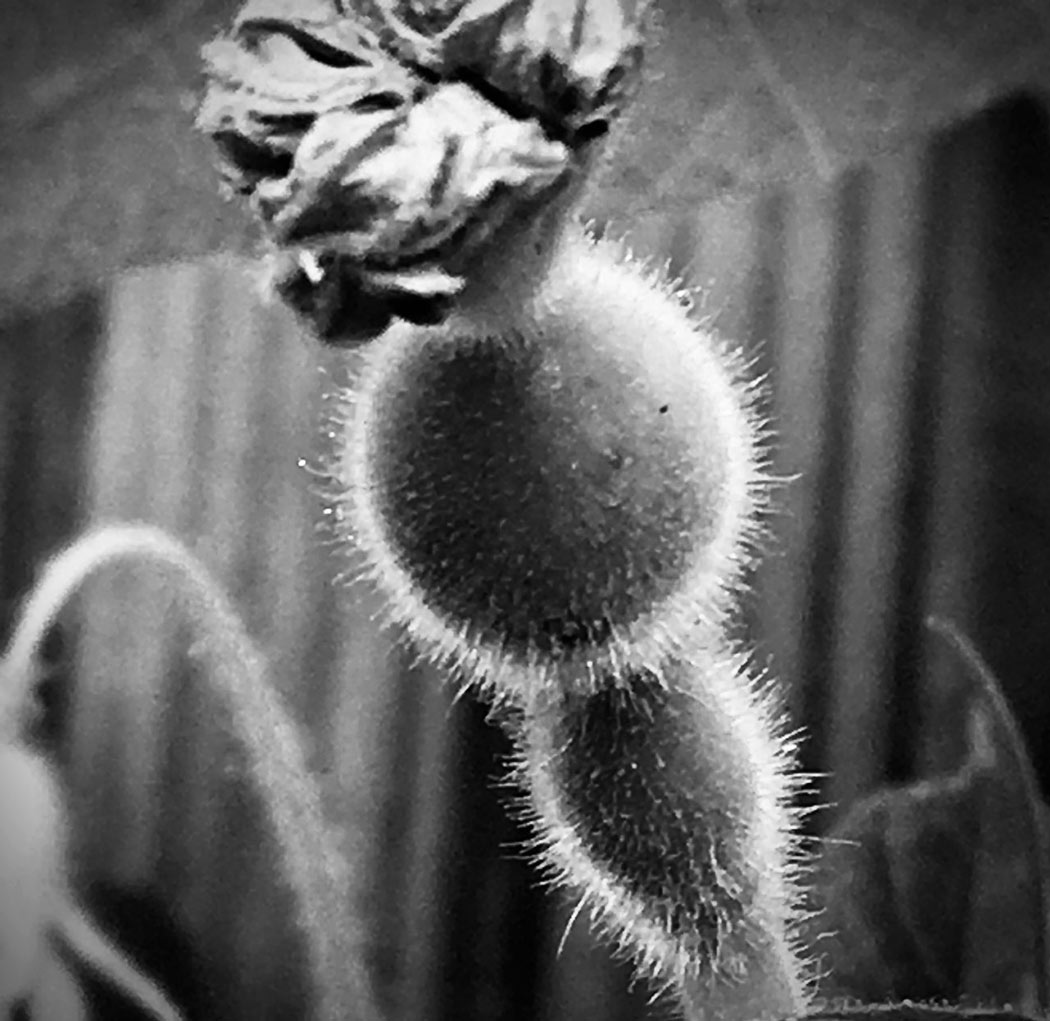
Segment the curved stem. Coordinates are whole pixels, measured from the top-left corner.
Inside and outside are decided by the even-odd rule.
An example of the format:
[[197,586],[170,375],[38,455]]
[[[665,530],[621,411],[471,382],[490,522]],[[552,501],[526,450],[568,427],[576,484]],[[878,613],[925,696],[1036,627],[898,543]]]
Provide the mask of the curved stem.
[[327,1021],[343,1021],[350,1016],[370,1021],[380,1017],[353,952],[361,945],[343,906],[347,867],[324,817],[318,789],[307,767],[301,743],[290,717],[265,675],[265,663],[222,589],[185,545],[158,528],[139,524],[104,526],[86,534],[52,559],[25,604],[0,667],[0,729],[9,737],[16,731],[43,640],[64,605],[90,575],[108,566],[127,561],[148,561],[167,571],[176,585],[181,603],[201,639],[200,653],[209,663],[215,685],[229,704],[233,725],[247,752],[251,771],[260,790],[279,846],[287,879],[294,893],[301,927],[305,935],[318,997],[317,1015]]

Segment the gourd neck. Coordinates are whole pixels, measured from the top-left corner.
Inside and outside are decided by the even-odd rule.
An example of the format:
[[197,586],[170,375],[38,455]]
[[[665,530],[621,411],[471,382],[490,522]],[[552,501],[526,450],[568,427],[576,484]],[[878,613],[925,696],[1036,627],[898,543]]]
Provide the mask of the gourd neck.
[[472,333],[504,334],[509,326],[522,321],[522,315],[534,302],[565,246],[566,239],[583,231],[577,215],[577,210],[588,176],[583,170],[577,173],[553,195],[544,195],[497,231],[479,256],[468,266],[465,274],[467,282],[456,303],[456,310],[449,323],[452,329],[469,328]]

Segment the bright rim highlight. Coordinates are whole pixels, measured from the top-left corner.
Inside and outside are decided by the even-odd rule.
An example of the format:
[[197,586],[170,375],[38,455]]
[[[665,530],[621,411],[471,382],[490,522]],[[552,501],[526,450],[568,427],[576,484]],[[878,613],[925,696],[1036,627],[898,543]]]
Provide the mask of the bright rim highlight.
[[524,307],[494,298],[485,309],[460,313],[440,328],[397,327],[361,353],[361,366],[335,423],[331,508],[387,602],[389,618],[405,627],[426,654],[497,695],[514,693],[537,682],[592,687],[604,672],[658,664],[700,620],[717,628],[755,537],[764,484],[754,382],[745,380],[743,360],[694,320],[681,294],[627,256],[619,245],[567,233],[535,298]]

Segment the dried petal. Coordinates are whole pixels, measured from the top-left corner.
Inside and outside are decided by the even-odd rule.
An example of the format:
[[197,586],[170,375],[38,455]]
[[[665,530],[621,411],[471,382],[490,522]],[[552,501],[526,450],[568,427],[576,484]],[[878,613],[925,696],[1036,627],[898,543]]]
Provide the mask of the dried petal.
[[[462,286],[465,268],[500,227],[534,209],[537,197],[558,192],[568,176],[583,171],[586,143],[603,133],[626,100],[641,58],[640,16],[627,19],[616,0],[579,0],[570,11],[563,0],[374,0],[356,4],[353,13],[315,0],[248,0],[228,33],[204,49],[210,86],[198,114],[198,125],[216,140],[229,188],[246,196],[272,242],[325,254],[339,272],[320,274],[294,260],[277,272],[278,290],[324,334],[346,316],[334,287],[346,285],[346,299],[405,305],[428,322]],[[376,273],[410,268],[445,282],[427,295]],[[390,321],[378,307],[364,335]],[[440,300],[423,310],[414,307],[420,298]],[[325,325],[312,315],[323,307],[328,313]],[[326,295],[309,297],[310,287],[325,287]]]

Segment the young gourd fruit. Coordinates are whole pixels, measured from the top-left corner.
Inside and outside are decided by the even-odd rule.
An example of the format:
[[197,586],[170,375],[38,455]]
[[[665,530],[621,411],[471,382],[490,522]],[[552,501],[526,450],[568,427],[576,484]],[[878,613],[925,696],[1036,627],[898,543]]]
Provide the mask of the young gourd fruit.
[[495,693],[516,693],[538,682],[590,687],[606,671],[653,665],[675,649],[696,622],[717,623],[755,536],[763,486],[760,424],[741,357],[695,319],[686,296],[610,241],[597,241],[573,226],[564,230],[532,291],[511,278],[506,302],[499,302],[500,281],[488,278],[496,293],[476,308],[466,302],[442,325],[428,328],[401,323],[359,354],[359,368],[345,394],[332,468],[335,517],[345,525],[396,619],[426,651]]
[[517,775],[543,864],[559,883],[574,890],[597,924],[625,948],[631,948],[642,972],[676,990],[690,1016],[758,1018],[771,1011],[787,1017],[805,1000],[805,964],[797,932],[801,917],[800,846],[794,830],[799,812],[792,800],[803,781],[795,769],[795,742],[776,689],[758,679],[741,655],[703,645],[654,667],[607,677],[590,693],[538,689],[523,710],[516,728]]
[[330,421],[329,517],[420,653],[493,702],[519,744],[519,770],[544,860],[654,976],[673,988],[688,1018],[759,1019],[800,1015],[808,1005],[804,970],[793,939],[797,884],[792,835],[793,746],[774,703],[727,645],[733,594],[757,537],[767,482],[756,383],[745,360],[696,317],[687,296],[614,243],[589,237],[574,216],[599,143],[637,84],[648,2],[543,0],[367,4],[274,16],[274,4],[249,0],[232,32],[208,50],[212,84],[198,121],[219,144],[228,182],[249,200],[279,254],[274,288],[326,343],[347,346],[351,372]]

